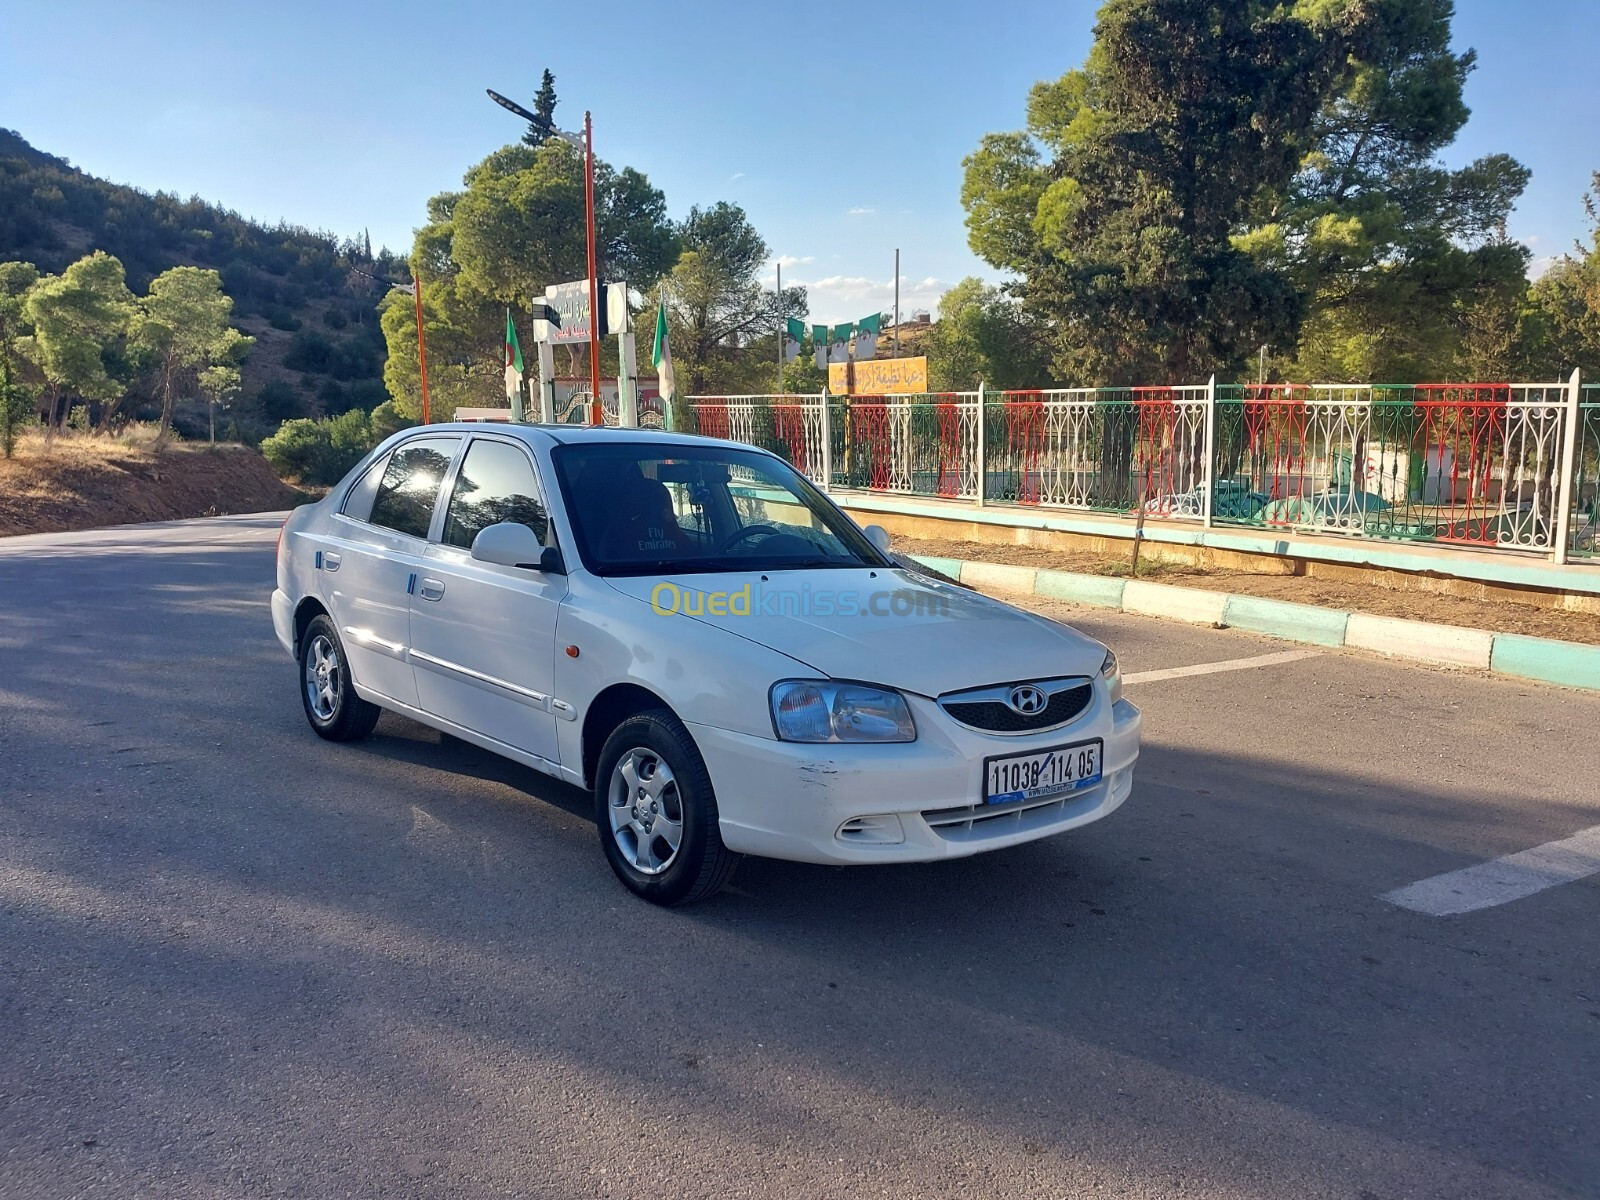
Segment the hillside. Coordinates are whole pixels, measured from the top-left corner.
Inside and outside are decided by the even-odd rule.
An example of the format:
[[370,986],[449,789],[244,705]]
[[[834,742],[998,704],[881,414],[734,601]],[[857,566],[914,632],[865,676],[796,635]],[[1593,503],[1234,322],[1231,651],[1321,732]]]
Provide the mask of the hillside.
[[60,436],[47,446],[37,433],[20,442],[14,459],[0,459],[0,536],[94,528],[128,523],[277,510],[295,506],[304,497],[280,480],[257,450],[237,445],[174,445],[158,455],[146,445],[102,437]]
[[[89,175],[67,161],[34,148],[15,131],[0,129],[0,261],[23,260],[53,274],[94,249],[104,250],[123,261],[130,287],[141,294],[155,275],[177,264],[217,270],[235,303],[236,325],[258,341],[244,369],[243,394],[233,413],[241,434],[251,438],[272,430],[285,417],[370,408],[386,398],[381,374],[385,350],[376,307],[384,289],[358,272],[394,279],[407,278],[406,263],[385,251],[373,254],[365,236],[347,239],[288,225],[266,226],[198,198],[146,192]],[[190,413],[189,433],[198,433],[203,414]]]

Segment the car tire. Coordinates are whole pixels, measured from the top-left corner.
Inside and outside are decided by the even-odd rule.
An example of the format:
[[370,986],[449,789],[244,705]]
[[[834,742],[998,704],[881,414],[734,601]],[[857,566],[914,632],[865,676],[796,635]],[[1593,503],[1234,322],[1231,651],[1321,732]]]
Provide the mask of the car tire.
[[302,636],[297,657],[302,702],[308,722],[319,736],[332,741],[358,741],[371,733],[382,711],[380,707],[363,699],[356,693],[345,651],[332,622],[326,615],[319,615],[309,622]]
[[686,727],[669,711],[657,708],[625,719],[608,737],[601,752],[594,779],[595,814],[604,853],[617,877],[638,896],[665,907],[693,903],[712,896],[727,883],[740,857],[721,843],[716,799],[704,761]]

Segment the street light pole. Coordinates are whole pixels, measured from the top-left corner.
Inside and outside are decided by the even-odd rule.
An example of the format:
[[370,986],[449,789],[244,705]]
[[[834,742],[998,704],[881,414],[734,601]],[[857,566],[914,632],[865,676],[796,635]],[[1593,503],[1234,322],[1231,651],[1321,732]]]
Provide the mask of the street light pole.
[[597,426],[604,424],[600,390],[600,366],[598,289],[596,243],[594,179],[594,163],[591,114],[586,110],[584,122],[585,158],[585,188],[587,219],[587,256],[590,320],[591,410],[591,424]]
[[594,179],[594,161],[591,113],[585,112],[583,138],[580,146],[576,135],[557,129],[551,122],[491,89],[486,89],[488,94],[497,104],[525,120],[533,127],[548,136],[558,138],[581,148],[585,161],[585,193],[590,331],[591,403],[591,424],[603,425],[603,408],[600,392],[599,302],[598,289]]

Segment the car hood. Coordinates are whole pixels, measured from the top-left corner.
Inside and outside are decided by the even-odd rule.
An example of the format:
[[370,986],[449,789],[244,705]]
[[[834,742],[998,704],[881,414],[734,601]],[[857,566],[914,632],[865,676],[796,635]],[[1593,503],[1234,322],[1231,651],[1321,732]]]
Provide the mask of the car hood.
[[1098,673],[1106,650],[1100,643],[1066,626],[1020,611],[984,595],[898,569],[864,568],[740,573],[608,578],[604,582],[627,596],[714,626],[805,663],[825,676],[879,683],[927,696],[1000,682]]

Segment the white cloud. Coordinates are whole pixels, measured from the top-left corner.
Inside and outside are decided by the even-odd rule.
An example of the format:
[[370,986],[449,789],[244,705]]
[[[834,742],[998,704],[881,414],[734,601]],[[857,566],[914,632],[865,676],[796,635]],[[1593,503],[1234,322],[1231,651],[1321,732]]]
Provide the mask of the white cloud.
[[[806,287],[808,296],[809,320],[819,323],[839,323],[856,320],[875,312],[892,312],[894,300],[894,280],[836,274],[813,280],[785,278],[786,285]],[[907,320],[914,309],[936,310],[937,302],[950,285],[935,276],[914,280],[902,276],[900,284],[900,309],[902,320]]]
[[871,207],[854,207],[847,210],[847,215],[856,216],[872,215],[876,210]]
[[815,256],[809,255],[802,256],[786,255],[780,255],[774,261],[778,266],[787,267],[809,264],[815,262]]
[[1533,258],[1529,261],[1526,271],[1527,278],[1531,281],[1536,281],[1561,260],[1565,256],[1559,255],[1548,255]]
[[733,173],[729,178],[729,182],[736,181],[745,177],[746,173],[742,172]]

